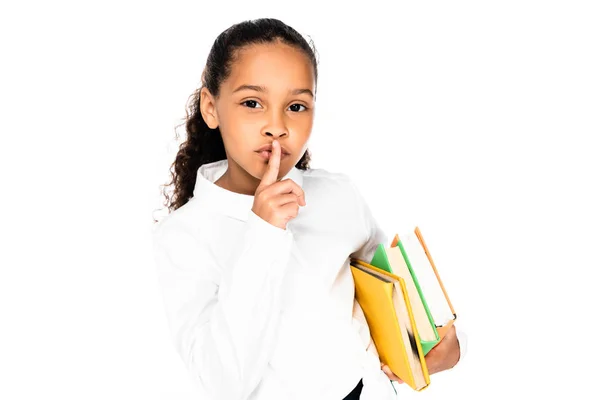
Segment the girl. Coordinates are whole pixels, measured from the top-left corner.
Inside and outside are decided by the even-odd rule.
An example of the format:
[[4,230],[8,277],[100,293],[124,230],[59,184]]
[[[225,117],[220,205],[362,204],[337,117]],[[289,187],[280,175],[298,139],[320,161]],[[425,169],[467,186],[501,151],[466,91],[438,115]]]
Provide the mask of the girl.
[[[398,380],[379,360],[362,311],[354,299],[354,287],[349,265],[350,256],[370,262],[378,243],[389,243],[353,182],[344,174],[309,168],[310,155],[307,146],[313,124],[317,83],[317,63],[314,50],[298,32],[275,18],[238,23],[217,36],[202,75],[202,84],[193,97],[186,124],[188,139],[182,144],[173,165],[174,196],[169,206],[171,213],[156,226],[153,234],[155,254],[169,325],[177,351],[206,398],[231,400],[334,399],[392,399],[396,396],[389,379]],[[459,346],[456,336],[450,333],[426,359],[431,373],[450,368],[459,360]]]

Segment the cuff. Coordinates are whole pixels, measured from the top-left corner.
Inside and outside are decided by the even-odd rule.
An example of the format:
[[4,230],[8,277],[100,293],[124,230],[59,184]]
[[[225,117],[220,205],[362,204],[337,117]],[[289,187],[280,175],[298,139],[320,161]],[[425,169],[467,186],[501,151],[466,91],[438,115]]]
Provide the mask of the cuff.
[[459,343],[460,353],[460,357],[458,362],[457,365],[464,361],[467,351],[468,336],[462,331],[457,328],[456,329],[456,335]]

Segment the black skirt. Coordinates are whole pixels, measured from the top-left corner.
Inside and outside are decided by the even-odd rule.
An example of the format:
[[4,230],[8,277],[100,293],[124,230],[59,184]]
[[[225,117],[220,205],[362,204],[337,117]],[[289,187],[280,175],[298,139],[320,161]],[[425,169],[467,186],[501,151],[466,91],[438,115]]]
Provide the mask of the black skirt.
[[342,400],[359,400],[363,385],[362,380],[362,379],[358,382],[357,386]]

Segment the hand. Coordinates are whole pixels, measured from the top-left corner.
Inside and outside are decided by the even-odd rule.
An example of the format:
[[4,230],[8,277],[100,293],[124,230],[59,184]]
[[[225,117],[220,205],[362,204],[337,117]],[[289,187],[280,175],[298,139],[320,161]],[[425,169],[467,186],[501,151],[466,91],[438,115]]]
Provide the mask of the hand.
[[287,179],[277,182],[278,177],[281,157],[281,146],[275,139],[272,144],[272,150],[267,169],[262,178],[260,183],[255,192],[254,201],[252,208],[253,212],[264,220],[277,227],[282,229],[286,229],[287,223],[298,215],[299,206],[305,206],[306,204],[303,189],[291,179]]
[[[454,367],[460,359],[460,349],[454,324],[443,339],[433,348],[429,352],[425,357],[426,364],[430,375]],[[402,383],[403,381],[393,373],[387,365],[381,363],[382,369],[389,379]]]

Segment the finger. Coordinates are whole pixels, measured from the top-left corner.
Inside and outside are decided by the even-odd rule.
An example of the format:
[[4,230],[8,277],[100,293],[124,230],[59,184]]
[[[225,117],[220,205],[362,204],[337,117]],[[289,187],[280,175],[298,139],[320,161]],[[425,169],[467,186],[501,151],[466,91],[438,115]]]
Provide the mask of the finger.
[[389,371],[390,370],[383,369],[384,372],[388,378],[388,379],[392,380],[396,380],[394,378],[394,374]]
[[382,369],[386,374],[390,380],[393,380],[398,382],[401,383],[403,382],[399,377],[395,375],[387,365],[384,365]]
[[272,151],[269,160],[266,172],[264,174],[259,185],[260,186],[267,186],[271,185],[276,182],[278,177],[280,165],[281,154],[280,143],[275,139],[272,143]]
[[392,378],[394,375],[390,368],[386,365],[384,365],[382,369],[387,376],[388,374],[388,377]]
[[287,219],[295,218],[298,214],[299,205],[295,202],[291,202],[293,203],[288,203],[280,207],[281,213],[286,216]]
[[285,194],[282,194],[274,197],[272,201],[274,206],[282,206],[286,204],[291,203],[299,204],[299,202],[300,198],[293,193],[289,193]]
[[287,178],[287,179],[280,181],[277,185],[273,185],[274,194],[292,193],[296,195],[299,199],[299,205],[306,205],[305,196],[304,190],[295,182],[291,179]]

